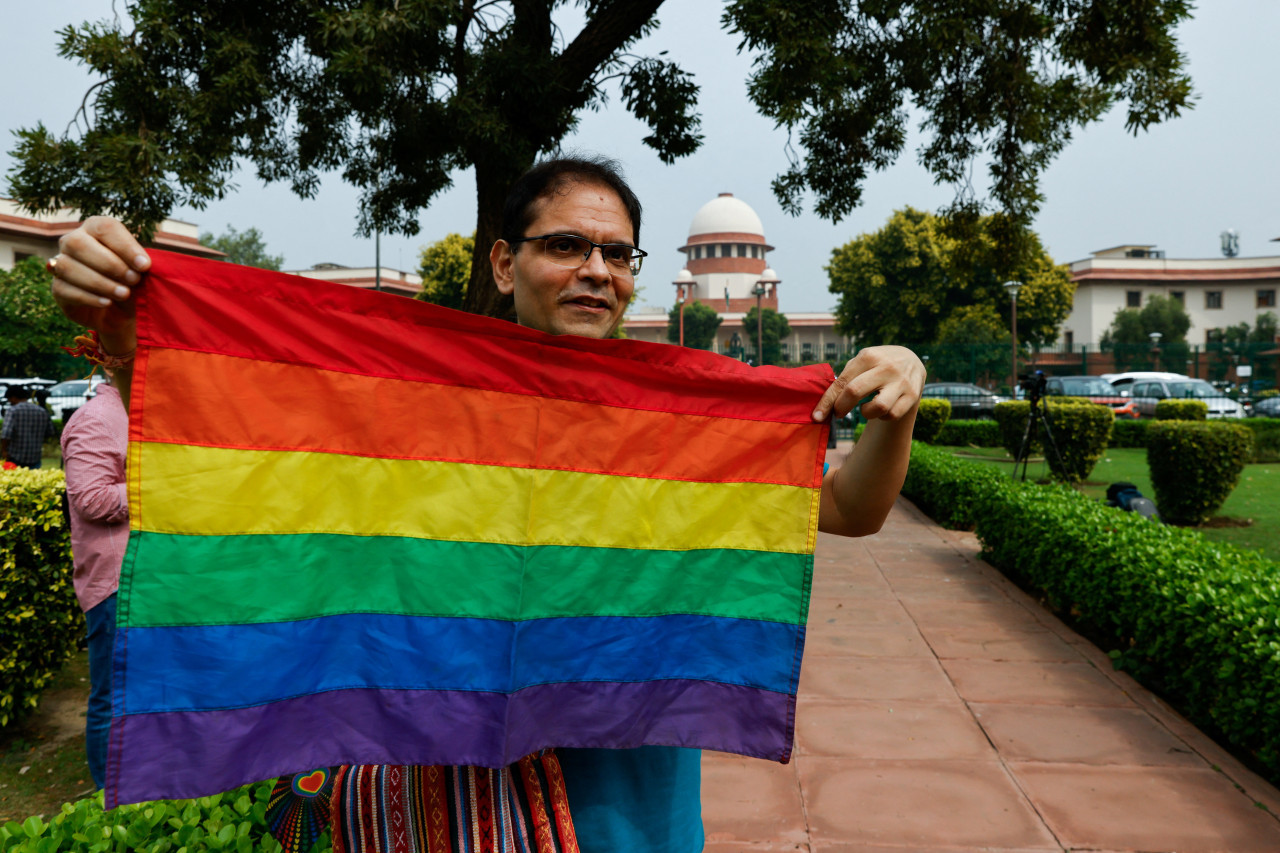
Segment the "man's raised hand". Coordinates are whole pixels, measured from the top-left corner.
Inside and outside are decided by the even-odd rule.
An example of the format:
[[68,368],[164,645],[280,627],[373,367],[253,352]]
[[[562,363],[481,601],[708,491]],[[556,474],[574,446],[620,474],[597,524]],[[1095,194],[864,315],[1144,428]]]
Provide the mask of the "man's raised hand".
[[899,346],[877,346],[862,349],[845,367],[822,396],[813,413],[813,419],[821,423],[834,411],[836,417],[843,417],[865,398],[875,396],[861,406],[861,415],[869,421],[876,420],[894,421],[904,418],[914,410],[921,396],[925,378],[925,368],[913,351]]

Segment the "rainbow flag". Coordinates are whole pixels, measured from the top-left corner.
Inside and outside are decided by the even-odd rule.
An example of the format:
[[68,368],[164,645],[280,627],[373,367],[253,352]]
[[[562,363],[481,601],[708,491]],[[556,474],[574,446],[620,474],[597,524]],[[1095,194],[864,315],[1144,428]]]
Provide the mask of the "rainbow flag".
[[132,386],[128,469],[132,532],[120,586],[107,804],[205,795],[290,772],[346,763],[506,765],[542,748],[665,745],[706,748],[788,761],[816,535],[826,427],[810,422],[811,408],[832,378],[829,368],[755,369],[719,356],[665,345],[555,336],[398,297],[155,251],[153,271],[138,292],[139,352]]

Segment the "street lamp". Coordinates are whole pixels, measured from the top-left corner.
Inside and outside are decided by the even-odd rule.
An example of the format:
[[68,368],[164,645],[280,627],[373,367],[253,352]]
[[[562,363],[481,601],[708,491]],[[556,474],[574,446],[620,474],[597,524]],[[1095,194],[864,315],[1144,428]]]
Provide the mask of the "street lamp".
[[757,359],[759,364],[763,364],[762,327],[762,298],[773,292],[780,281],[775,271],[771,268],[766,268],[755,284],[752,293],[757,298]]
[[679,346],[684,347],[684,327],[683,318],[685,306],[688,297],[692,292],[694,281],[692,273],[685,267],[677,275],[676,279],[673,283],[677,289],[677,299],[679,307]]
[[1011,358],[1012,368],[1010,390],[1011,398],[1016,398],[1017,380],[1017,340],[1016,319],[1017,295],[1022,286],[1021,282],[1009,280],[1002,285],[1009,292],[1011,299],[1011,326],[1012,354]]
[[1159,363],[1160,349],[1159,345],[1162,337],[1162,332],[1154,331],[1147,335],[1151,341],[1151,351],[1153,359],[1153,369],[1159,367]]

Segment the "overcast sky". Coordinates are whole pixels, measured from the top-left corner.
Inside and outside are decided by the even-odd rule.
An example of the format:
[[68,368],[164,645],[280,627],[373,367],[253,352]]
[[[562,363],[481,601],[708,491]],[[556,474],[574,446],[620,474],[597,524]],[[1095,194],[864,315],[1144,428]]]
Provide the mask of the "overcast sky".
[[[1135,138],[1124,132],[1122,108],[1078,135],[1042,180],[1046,200],[1035,226],[1056,262],[1073,262],[1098,249],[1126,243],[1154,244],[1176,258],[1219,257],[1219,232],[1231,227],[1239,231],[1241,256],[1280,256],[1280,193],[1280,3],[1275,0],[1213,0],[1179,33],[1199,97],[1196,110]],[[696,209],[721,192],[731,192],[755,208],[776,251],[768,259],[781,278],[780,297],[783,311],[827,310],[834,305],[824,269],[833,248],[882,225],[895,209],[908,205],[935,210],[953,198],[950,187],[937,187],[916,162],[917,137],[897,164],[868,180],[863,206],[834,226],[810,213],[793,218],[781,211],[768,185],[785,166],[785,134],[757,115],[744,92],[751,58],[736,54],[734,38],[718,30],[721,4],[700,0],[668,0],[660,12],[661,27],[635,52],[669,51],[700,84],[704,143],[697,153],[666,167],[640,142],[646,128],[628,115],[615,94],[606,110],[586,116],[566,147],[619,158],[646,211],[641,244],[650,254],[641,277],[642,302],[665,305],[674,300],[671,283],[682,264],[681,246]],[[304,268],[320,262],[373,266],[374,240],[353,237],[357,194],[334,174],[314,200],[298,200],[284,185],[264,186],[248,170],[238,177],[239,192],[202,210],[180,209],[173,214],[212,232],[258,227],[271,253],[284,255],[286,268]],[[111,0],[60,0],[52,3],[22,4],[21,13],[5,15],[5,49],[0,52],[0,126],[9,131],[41,121],[60,133],[76,109],[90,80],[82,67],[56,56],[58,27],[111,15]],[[421,233],[413,238],[383,235],[383,266],[414,270],[420,248],[452,231],[470,233],[475,223],[474,184],[469,173],[458,173],[454,187],[420,215]],[[6,133],[0,149],[0,175],[11,168],[14,139]],[[0,192],[7,195],[7,180],[0,177]]]

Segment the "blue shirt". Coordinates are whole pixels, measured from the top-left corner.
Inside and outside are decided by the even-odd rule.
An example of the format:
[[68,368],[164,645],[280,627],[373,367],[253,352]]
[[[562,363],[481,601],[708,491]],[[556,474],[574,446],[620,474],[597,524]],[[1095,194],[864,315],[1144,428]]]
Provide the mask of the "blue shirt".
[[577,839],[582,853],[617,853],[621,851],[642,851],[646,853],[698,853],[704,846],[700,796],[700,750],[658,746],[646,746],[633,749],[558,748],[556,752],[562,767]]

